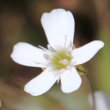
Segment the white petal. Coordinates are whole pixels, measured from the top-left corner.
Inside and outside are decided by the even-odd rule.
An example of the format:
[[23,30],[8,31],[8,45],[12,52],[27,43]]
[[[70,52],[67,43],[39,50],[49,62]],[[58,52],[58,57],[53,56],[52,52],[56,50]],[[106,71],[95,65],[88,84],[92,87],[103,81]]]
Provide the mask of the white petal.
[[74,48],[72,55],[73,53],[73,61],[75,64],[76,65],[82,64],[88,61],[104,46],[104,43],[101,41],[95,40],[97,41],[93,41],[79,48],[75,49]]
[[75,68],[74,67],[70,70],[67,70],[66,72],[61,75],[61,88],[64,93],[70,93],[76,90],[80,87],[82,81]]
[[41,22],[47,37],[49,44],[55,48],[57,46],[62,46],[60,47],[68,46],[72,44],[73,44],[73,40],[74,32],[75,29],[74,28],[75,24],[73,16],[71,12],[70,11],[66,11],[63,9],[55,9],[53,10],[49,13],[44,13],[41,18]]
[[26,84],[24,90],[28,93],[34,96],[37,96],[42,94],[46,92],[51,88],[58,78],[59,77],[55,77],[57,76],[53,73],[55,72],[53,72],[49,69],[44,70],[40,75],[39,75]]
[[45,67],[46,61],[44,57],[43,56],[45,52],[42,50],[27,43],[21,42],[19,43],[18,43],[14,46],[13,51],[11,55],[11,57],[15,62],[26,66],[39,67]]

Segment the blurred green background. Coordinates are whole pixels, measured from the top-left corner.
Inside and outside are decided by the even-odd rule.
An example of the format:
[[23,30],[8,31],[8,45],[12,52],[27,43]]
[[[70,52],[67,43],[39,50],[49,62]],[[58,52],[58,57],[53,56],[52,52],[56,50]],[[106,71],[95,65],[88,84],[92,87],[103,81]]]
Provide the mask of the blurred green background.
[[14,63],[10,57],[13,47],[17,42],[27,42],[31,44],[36,46],[41,45],[45,47],[47,43],[45,35],[40,21],[41,15],[45,12],[50,11],[55,8],[63,8],[71,11],[75,18],[75,41],[74,41],[77,46],[80,46],[93,40],[99,39],[105,42],[105,47],[90,61],[84,65],[84,66],[88,72],[89,78],[91,82],[91,85],[94,91],[102,91],[106,94],[110,95],[110,44],[110,0],[0,0],[0,110],[93,110],[88,101],[88,97],[91,91],[90,86],[87,79],[85,75],[82,76],[83,82],[80,89],[70,94],[63,94],[60,88],[60,83],[53,86],[51,90],[43,95],[35,97],[31,96],[24,92],[23,88],[26,83],[31,79],[37,75],[42,71],[41,69],[22,66]]

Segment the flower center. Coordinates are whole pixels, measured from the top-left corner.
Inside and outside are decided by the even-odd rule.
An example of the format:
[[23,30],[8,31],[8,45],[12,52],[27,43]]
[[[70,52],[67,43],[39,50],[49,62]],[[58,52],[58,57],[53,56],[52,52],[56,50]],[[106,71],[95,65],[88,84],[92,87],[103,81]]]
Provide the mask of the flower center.
[[72,58],[71,53],[70,51],[62,50],[63,51],[56,52],[56,53],[52,59],[52,63],[57,70],[64,69],[66,69],[71,63]]

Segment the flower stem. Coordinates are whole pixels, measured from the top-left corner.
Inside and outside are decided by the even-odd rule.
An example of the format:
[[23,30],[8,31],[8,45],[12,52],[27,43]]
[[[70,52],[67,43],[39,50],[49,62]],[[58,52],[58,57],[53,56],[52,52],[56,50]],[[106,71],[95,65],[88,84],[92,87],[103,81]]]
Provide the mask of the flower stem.
[[84,73],[85,73],[86,76],[89,84],[91,95],[92,102],[92,106],[93,110],[96,110],[96,102],[94,92],[93,90],[91,81],[88,75],[88,72],[86,71],[84,70],[86,69],[82,70],[78,68],[77,69],[78,71]]
[[91,96],[92,102],[93,110],[96,110],[96,102],[94,92],[92,86],[91,81],[87,73],[86,76],[88,80],[89,86],[90,86]]

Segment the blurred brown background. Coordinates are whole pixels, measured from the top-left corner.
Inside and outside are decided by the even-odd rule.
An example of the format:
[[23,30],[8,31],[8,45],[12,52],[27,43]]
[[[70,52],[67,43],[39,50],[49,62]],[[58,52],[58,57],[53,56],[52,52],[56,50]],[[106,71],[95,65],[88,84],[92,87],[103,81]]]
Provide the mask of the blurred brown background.
[[10,55],[12,51],[14,45],[18,42],[27,42],[31,44],[36,46],[41,45],[45,47],[47,43],[45,35],[42,27],[40,22],[40,18],[43,13],[48,11],[48,12],[55,8],[63,8],[71,11],[75,18],[75,41],[74,41],[77,46],[80,46],[93,40],[99,39],[105,42],[105,47],[90,61],[84,65],[88,72],[92,85],[94,91],[103,91],[105,94],[110,95],[110,44],[110,0],[0,0],[0,110],[92,110],[92,109],[88,101],[88,96],[90,92],[90,87],[88,82],[86,76],[82,76],[83,82],[81,88],[77,91],[70,94],[65,94],[61,92],[60,88],[60,84],[56,84],[49,92],[41,96],[33,97],[25,93],[23,89],[24,85],[31,79],[40,73],[41,69],[22,66],[15,63],[11,60]]

